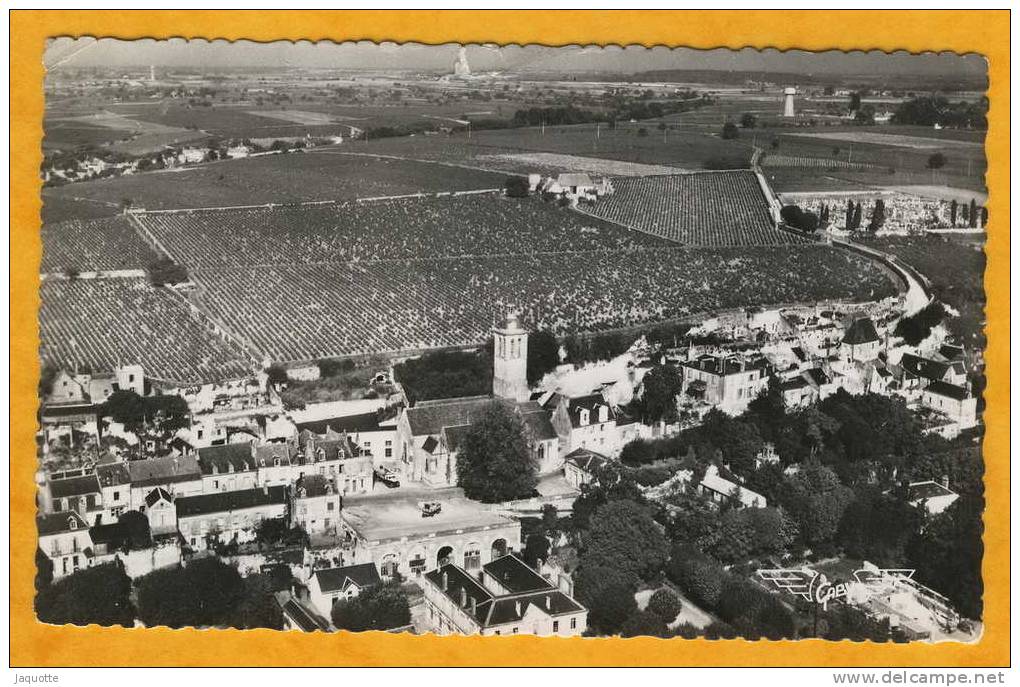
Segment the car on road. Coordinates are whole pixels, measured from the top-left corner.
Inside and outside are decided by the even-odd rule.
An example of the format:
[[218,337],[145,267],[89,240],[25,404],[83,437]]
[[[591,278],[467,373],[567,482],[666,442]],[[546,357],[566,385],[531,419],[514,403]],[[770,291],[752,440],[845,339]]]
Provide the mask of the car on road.
[[437,501],[423,501],[418,503],[419,508],[421,511],[423,518],[432,517],[439,514],[442,509],[442,504]]
[[388,487],[393,488],[400,486],[399,474],[385,467],[381,466],[375,470],[375,475],[378,481],[380,481]]

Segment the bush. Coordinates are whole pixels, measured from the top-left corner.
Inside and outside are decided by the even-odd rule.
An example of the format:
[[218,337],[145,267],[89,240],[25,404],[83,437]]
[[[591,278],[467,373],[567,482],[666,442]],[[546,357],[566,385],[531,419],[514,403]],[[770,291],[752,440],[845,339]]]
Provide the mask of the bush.
[[505,192],[508,197],[519,198],[528,197],[530,190],[530,184],[528,178],[521,176],[511,176],[506,179],[504,183]]
[[381,584],[363,591],[356,597],[338,602],[332,609],[331,620],[338,629],[356,632],[372,630],[387,630],[405,626],[411,623],[410,605],[406,594],[398,583],[392,582],[385,584]]
[[803,211],[799,206],[792,205],[782,207],[780,215],[783,221],[791,227],[807,232],[814,232],[818,227],[818,216],[811,212]]
[[115,562],[84,569],[74,573],[40,589],[35,600],[35,609],[39,620],[43,623],[84,625],[95,624],[106,626],[119,625],[132,628],[135,616],[135,609],[130,600],[131,582],[120,564]]
[[724,140],[730,140],[737,139],[741,136],[737,125],[731,122],[728,122],[723,126],[721,135]]
[[650,636],[664,638],[668,638],[671,634],[667,626],[667,622],[660,616],[646,610],[637,613],[626,620],[620,627],[619,634],[623,637]]
[[656,591],[649,600],[646,610],[662,618],[667,624],[673,622],[682,610],[683,606],[680,600],[673,592],[666,588],[663,588]]
[[727,575],[720,565],[692,547],[676,547],[666,568],[666,576],[679,586],[682,590],[695,604],[713,610],[719,603],[724,581]]
[[634,595],[637,585],[637,577],[617,569],[587,564],[583,559],[575,575],[575,598],[589,610],[588,621],[589,627],[599,634],[608,635],[616,634],[624,623],[638,611]]

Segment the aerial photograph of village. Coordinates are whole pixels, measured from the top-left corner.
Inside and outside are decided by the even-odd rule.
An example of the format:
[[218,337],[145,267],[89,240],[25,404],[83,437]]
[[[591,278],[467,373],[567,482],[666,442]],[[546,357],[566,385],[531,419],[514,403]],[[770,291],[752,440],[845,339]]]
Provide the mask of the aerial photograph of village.
[[655,48],[59,39],[45,49],[39,395],[36,478],[37,528],[35,614],[45,624],[271,629],[297,632],[382,631],[440,635],[868,640],[875,642],[972,642],[982,637],[983,463],[987,64],[980,55]]

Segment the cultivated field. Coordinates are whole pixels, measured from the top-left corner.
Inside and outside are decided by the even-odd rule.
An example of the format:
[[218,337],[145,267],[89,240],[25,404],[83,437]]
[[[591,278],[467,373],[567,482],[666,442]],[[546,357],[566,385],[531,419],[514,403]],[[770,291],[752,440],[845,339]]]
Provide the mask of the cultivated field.
[[870,300],[895,293],[895,287],[879,266],[847,252],[816,245],[713,249],[649,249],[565,255],[549,255],[285,266],[200,270],[195,275],[204,288],[198,296],[209,312],[255,348],[278,360],[302,360],[405,349],[477,344],[486,337],[495,313],[517,308],[528,327],[548,328],[556,332],[593,331],[685,316],[692,313],[721,308],[830,299]]
[[916,149],[927,149],[980,148],[984,143],[970,141],[956,140],[945,138],[932,138],[925,136],[914,136],[895,133],[880,133],[872,131],[842,131],[836,132],[793,133],[787,135],[829,140],[871,144],[884,146],[901,147]]
[[359,262],[567,252],[604,251],[670,245],[665,241],[642,235],[599,220],[587,218],[534,197],[525,199],[506,198],[496,192],[476,195],[246,210],[203,211],[141,215],[137,216],[176,260],[193,268],[245,267],[254,265],[326,262]]
[[67,370],[108,370],[127,362],[142,364],[148,377],[190,383],[213,381],[243,376],[249,372],[251,366],[237,347],[212,333],[207,322],[180,297],[162,288],[151,287],[145,279],[79,279],[75,280],[45,280],[41,287],[40,331],[42,360]]
[[158,257],[141,237],[128,217],[120,215],[101,219],[84,221],[74,220],[58,223],[44,224],[41,234],[43,246],[41,273],[63,272],[71,268],[80,272],[143,269]]
[[729,171],[640,178],[613,178],[614,193],[584,206],[584,211],[612,222],[689,246],[749,246],[797,243],[805,239],[775,228],[768,203],[754,173],[747,171]]
[[84,182],[45,190],[44,198],[64,199],[77,197],[116,205],[128,198],[136,208],[155,209],[202,208],[256,204],[346,200],[367,197],[481,189],[502,187],[506,175],[411,161],[329,154],[293,153],[210,163],[198,167],[141,174]]
[[474,159],[482,163],[492,162],[497,165],[507,162],[517,168],[543,170],[582,172],[598,175],[621,176],[642,176],[668,174],[675,174],[684,170],[675,167],[628,162],[563,154],[538,152],[534,153],[515,153],[480,155]]

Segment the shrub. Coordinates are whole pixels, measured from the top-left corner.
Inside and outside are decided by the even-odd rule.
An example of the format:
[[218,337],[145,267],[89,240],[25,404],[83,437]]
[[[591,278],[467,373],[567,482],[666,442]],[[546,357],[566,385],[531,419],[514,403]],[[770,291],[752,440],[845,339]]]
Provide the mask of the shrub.
[[666,588],[663,588],[656,591],[649,600],[646,610],[660,617],[668,624],[675,620],[682,610],[683,606],[680,600],[673,592]]
[[728,122],[723,126],[721,135],[724,140],[732,140],[740,137],[740,133],[737,125],[731,122]]
[[686,595],[696,604],[711,609],[718,605],[727,574],[717,563],[693,547],[676,547],[666,568],[667,577],[679,586]]

